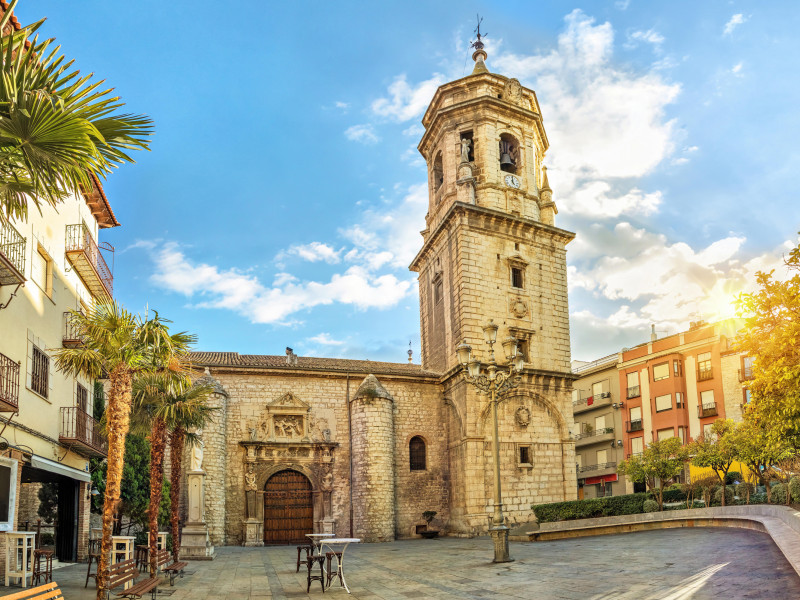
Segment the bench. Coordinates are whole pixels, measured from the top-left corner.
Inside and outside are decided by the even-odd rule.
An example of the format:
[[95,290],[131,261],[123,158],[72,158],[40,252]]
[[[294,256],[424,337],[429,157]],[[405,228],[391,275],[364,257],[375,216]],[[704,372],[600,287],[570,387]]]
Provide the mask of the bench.
[[7,596],[2,596],[3,600],[59,600],[65,598],[55,582],[50,582],[34,588],[30,588]]
[[157,551],[157,565],[165,573],[169,574],[170,580],[170,585],[173,586],[176,575],[180,574],[181,579],[183,576],[185,567],[189,564],[186,562],[173,562],[170,564],[166,564],[171,562],[171,554],[165,549]]
[[131,587],[116,593],[117,598],[139,599],[147,593],[151,594],[152,600],[156,600],[159,578],[148,578],[138,582],[134,581],[140,574],[134,558],[111,565],[109,581],[109,589],[114,589],[123,586],[129,582],[134,583]]

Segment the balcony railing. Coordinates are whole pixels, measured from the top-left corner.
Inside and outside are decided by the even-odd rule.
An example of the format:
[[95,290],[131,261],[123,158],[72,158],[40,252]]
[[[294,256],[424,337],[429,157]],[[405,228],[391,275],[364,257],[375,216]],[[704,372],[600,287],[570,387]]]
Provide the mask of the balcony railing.
[[573,412],[577,413],[593,409],[597,407],[606,406],[611,404],[611,392],[604,392],[576,400],[573,400]]
[[643,423],[641,419],[637,419],[639,420],[634,420],[626,422],[626,429],[628,433],[639,431],[643,430]]
[[628,387],[627,389],[626,398],[628,399],[635,398],[640,396],[640,386],[636,386]]
[[0,412],[18,412],[20,363],[16,362],[4,355],[0,353]]
[[582,473],[599,470],[616,468],[616,462],[608,462],[591,465],[587,465],[579,467],[579,472]]
[[701,418],[715,416],[718,414],[716,404],[716,402],[712,403],[704,403],[698,406],[698,417]]
[[95,298],[110,299],[113,295],[113,275],[87,227],[83,224],[66,226],[66,255],[70,262],[89,290]]
[[754,378],[752,366],[739,370],[739,382],[748,381]]
[[697,381],[704,381],[709,380],[713,378],[713,367],[707,367],[705,368],[698,369],[697,374]]
[[87,413],[78,407],[62,407],[61,412],[61,429],[59,435],[59,442],[72,447],[78,453],[91,457],[106,457],[108,452],[107,445],[107,439],[101,433],[99,424]]
[[74,348],[79,346],[82,342],[82,338],[79,336],[76,325],[74,321],[74,313],[70,312],[63,312],[63,329],[62,346],[66,348]]
[[582,439],[605,435],[605,434],[614,433],[613,427],[608,427],[581,433],[574,436],[575,441]]
[[0,215],[0,286],[7,285],[17,285],[24,282],[25,254],[26,239],[6,220]]

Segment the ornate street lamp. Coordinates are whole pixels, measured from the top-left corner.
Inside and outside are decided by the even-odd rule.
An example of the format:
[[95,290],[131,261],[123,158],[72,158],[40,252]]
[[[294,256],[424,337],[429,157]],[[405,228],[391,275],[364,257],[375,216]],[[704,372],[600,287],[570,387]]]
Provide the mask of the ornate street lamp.
[[489,346],[489,362],[483,363],[472,355],[472,349],[465,341],[456,348],[458,361],[466,371],[465,380],[477,388],[478,393],[489,395],[492,409],[494,480],[494,511],[490,530],[494,543],[494,563],[510,562],[508,539],[509,529],[505,524],[502,506],[501,482],[498,427],[497,404],[505,393],[518,386],[521,380],[520,374],[524,365],[524,357],[518,353],[517,339],[509,336],[502,343],[507,363],[499,366],[495,360],[493,347],[497,340],[498,327],[491,320],[483,329],[486,342]]

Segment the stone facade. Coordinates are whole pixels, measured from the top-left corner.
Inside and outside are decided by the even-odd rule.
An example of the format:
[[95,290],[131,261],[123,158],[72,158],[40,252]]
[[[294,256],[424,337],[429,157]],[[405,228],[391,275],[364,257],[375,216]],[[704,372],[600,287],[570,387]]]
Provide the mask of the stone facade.
[[288,348],[286,357],[209,352],[195,353],[193,360],[220,389],[220,416],[204,431],[206,484],[205,515],[213,544],[259,544],[269,527],[263,508],[271,477],[288,469],[302,474],[311,486],[314,531],[378,541],[415,536],[425,525],[422,512],[436,511],[433,527],[451,535],[472,535],[486,531],[494,504],[491,400],[465,381],[455,348],[466,340],[483,359],[483,326],[492,318],[500,327],[500,340],[512,335],[519,342],[525,365],[517,387],[499,398],[498,421],[501,478],[506,519],[513,524],[533,520],[531,504],[575,499],[577,490],[573,431],[566,255],[566,246],[575,235],[554,226],[556,208],[542,163],[548,144],[536,95],[513,79],[488,72],[480,52],[472,75],[439,87],[422,121],[426,131],[418,148],[429,165],[430,202],[420,251],[409,268],[419,274],[422,365],[298,357]]

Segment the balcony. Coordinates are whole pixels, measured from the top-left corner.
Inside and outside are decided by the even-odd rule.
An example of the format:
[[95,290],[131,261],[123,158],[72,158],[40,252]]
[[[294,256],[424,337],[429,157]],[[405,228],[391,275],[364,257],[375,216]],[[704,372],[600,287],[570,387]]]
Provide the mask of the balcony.
[[593,465],[586,465],[578,468],[578,477],[582,479],[584,478],[601,475],[612,474],[616,472],[617,462],[607,462]]
[[72,312],[63,312],[63,327],[62,346],[65,348],[75,348],[81,345],[82,339],[77,332],[77,328],[73,320],[74,317]]
[[10,223],[0,216],[0,286],[11,285],[18,285],[24,282],[25,253],[26,239],[20,235],[17,231]]
[[704,368],[698,369],[697,374],[697,381],[705,381],[709,380],[713,378],[713,368],[711,367]]
[[634,420],[626,422],[626,429],[628,433],[636,432],[643,430],[643,423],[641,419],[637,419],[639,420]]
[[62,407],[61,412],[61,427],[59,435],[59,442],[67,446],[71,446],[73,450],[82,455],[92,458],[107,458],[107,439],[101,434],[99,423],[79,407]]
[[604,392],[602,393],[573,401],[573,413],[575,414],[601,407],[607,406],[612,403],[611,392]]
[[739,375],[739,382],[742,382],[751,380],[754,378],[752,366],[743,368],[738,371]]
[[698,417],[701,418],[715,416],[718,414],[716,404],[716,402],[712,403],[705,403],[698,406]]
[[[113,275],[94,240],[86,226],[81,225],[67,225],[66,230],[66,254],[67,258],[84,283],[91,294],[96,298],[102,300],[111,300],[113,293]],[[106,249],[114,250],[109,245]]]
[[15,362],[5,355],[0,354],[0,412],[18,412],[19,386],[20,363]]
[[627,389],[626,398],[628,399],[635,398],[640,396],[640,386],[636,386],[628,387]]
[[581,433],[574,436],[576,447],[578,447],[602,442],[606,442],[614,439],[614,429],[611,427],[607,427],[592,431]]

